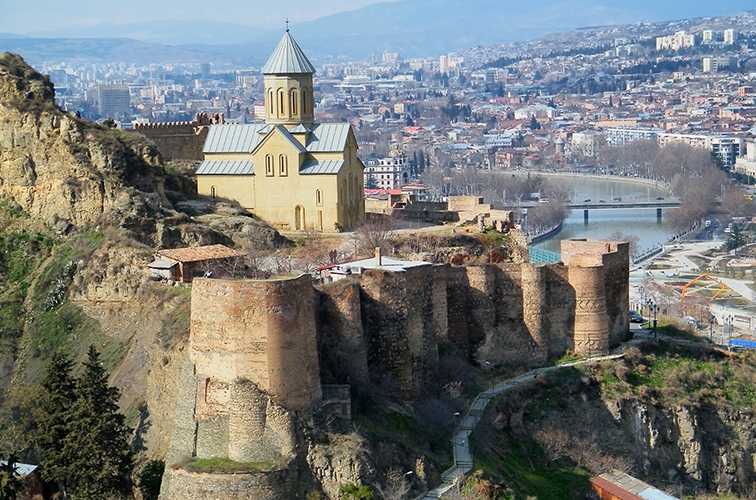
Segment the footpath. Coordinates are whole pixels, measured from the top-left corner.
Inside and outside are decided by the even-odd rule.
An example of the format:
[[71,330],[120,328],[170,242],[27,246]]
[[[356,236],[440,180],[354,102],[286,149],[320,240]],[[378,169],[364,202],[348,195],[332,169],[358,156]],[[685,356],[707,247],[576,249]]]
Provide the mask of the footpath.
[[579,361],[535,369],[516,377],[499,383],[489,389],[478,394],[475,398],[453,434],[452,441],[454,462],[452,466],[441,475],[441,484],[435,488],[416,498],[416,500],[439,499],[447,492],[454,488],[459,478],[463,477],[472,470],[474,462],[469,443],[469,437],[480,421],[489,403],[498,396],[524,384],[532,382],[540,375],[575,366],[621,358],[625,354],[614,354],[604,356],[588,358]]

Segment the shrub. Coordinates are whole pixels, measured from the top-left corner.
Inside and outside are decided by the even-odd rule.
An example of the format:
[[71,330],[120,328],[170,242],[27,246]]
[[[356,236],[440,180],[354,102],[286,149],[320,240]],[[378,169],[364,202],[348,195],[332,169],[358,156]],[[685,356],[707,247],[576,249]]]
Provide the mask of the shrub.
[[162,477],[164,472],[165,466],[164,462],[159,460],[153,460],[146,463],[139,472],[138,481],[139,488],[144,500],[157,500],[159,495],[162,482]]

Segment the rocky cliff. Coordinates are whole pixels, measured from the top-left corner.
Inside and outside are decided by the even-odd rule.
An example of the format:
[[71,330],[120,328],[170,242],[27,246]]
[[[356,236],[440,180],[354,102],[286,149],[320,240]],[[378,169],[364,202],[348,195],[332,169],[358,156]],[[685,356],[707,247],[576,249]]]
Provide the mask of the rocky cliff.
[[[502,488],[532,495],[587,490],[589,477],[613,469],[623,470],[677,496],[727,494],[750,499],[756,492],[756,421],[753,385],[756,368],[753,357],[739,355],[728,358],[714,351],[661,345],[629,350],[625,359],[581,369],[566,369],[500,400],[488,412],[483,425],[474,435],[476,462]],[[524,470],[530,473],[529,480],[522,480]]]
[[266,251],[287,243],[278,232],[233,205],[209,203],[195,197],[191,179],[163,161],[157,149],[143,136],[83,121],[55,106],[53,84],[14,54],[0,54],[0,446],[25,447],[32,423],[37,385],[53,352],[64,351],[78,361],[91,343],[101,350],[113,383],[122,390],[121,406],[136,430],[137,441],[148,456],[163,456],[167,446],[167,427],[172,421],[172,391],[188,331],[189,290],[151,282],[145,266],[152,258],[156,248],[219,243]]

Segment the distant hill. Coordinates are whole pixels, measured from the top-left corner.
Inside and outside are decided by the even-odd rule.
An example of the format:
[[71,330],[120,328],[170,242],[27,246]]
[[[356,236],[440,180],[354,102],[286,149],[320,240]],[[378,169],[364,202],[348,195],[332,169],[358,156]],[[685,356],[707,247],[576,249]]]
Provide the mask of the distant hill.
[[[531,39],[550,33],[570,30],[581,27],[721,15],[733,15],[753,7],[753,0],[725,0],[703,3],[680,0],[653,1],[649,0],[537,0],[464,0],[401,0],[377,4],[299,24],[294,27],[294,34],[315,61],[341,56],[362,57],[388,50],[401,52],[405,56],[433,55],[468,47]],[[100,25],[74,31],[62,29],[50,34],[65,38],[62,43],[48,39],[0,37],[0,50],[11,50],[22,54],[32,61],[60,58],[82,58],[136,62],[189,61],[210,60],[218,62],[231,61],[257,65],[262,64],[280,36],[280,27],[259,28],[228,23],[193,22],[154,22]],[[84,42],[76,41],[81,37],[104,37],[109,39],[89,38]]]
[[0,52],[5,51],[20,54],[34,65],[51,61],[107,62],[150,63],[187,62],[201,62],[214,60],[220,54],[210,46],[196,47],[172,46],[124,38],[54,38],[6,37],[0,33]]

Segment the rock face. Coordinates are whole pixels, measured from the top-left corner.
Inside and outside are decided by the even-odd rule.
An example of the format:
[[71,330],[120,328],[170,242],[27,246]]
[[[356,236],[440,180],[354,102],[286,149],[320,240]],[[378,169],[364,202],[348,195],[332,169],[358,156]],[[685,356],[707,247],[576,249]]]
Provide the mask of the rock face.
[[169,204],[163,193],[163,171],[159,166],[161,161],[156,149],[138,136],[127,134],[86,123],[60,110],[54,105],[52,85],[47,78],[37,73],[18,56],[6,54],[0,56],[0,197],[13,201],[29,214],[50,224],[82,226],[105,220],[118,221],[125,226],[137,224],[140,218]]

